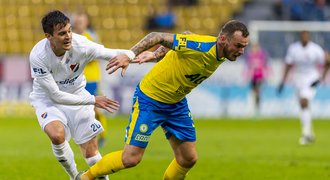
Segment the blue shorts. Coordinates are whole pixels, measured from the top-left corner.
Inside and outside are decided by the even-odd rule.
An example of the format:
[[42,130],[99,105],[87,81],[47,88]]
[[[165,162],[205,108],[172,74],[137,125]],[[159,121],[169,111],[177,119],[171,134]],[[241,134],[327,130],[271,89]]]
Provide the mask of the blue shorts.
[[93,96],[97,95],[98,87],[98,83],[94,81],[95,82],[87,82],[86,85],[85,89],[92,95],[95,95]]
[[196,141],[196,133],[195,128],[187,102],[186,98],[177,103],[173,104],[168,104],[156,101],[149,97],[144,94],[140,89],[138,85],[134,94],[133,100],[133,104],[132,113],[131,112],[129,123],[126,129],[125,143],[127,144],[145,148],[148,144],[150,137],[153,132],[158,126],[162,127],[165,133],[167,139],[172,135],[179,139],[183,141],[188,141],[192,142]]

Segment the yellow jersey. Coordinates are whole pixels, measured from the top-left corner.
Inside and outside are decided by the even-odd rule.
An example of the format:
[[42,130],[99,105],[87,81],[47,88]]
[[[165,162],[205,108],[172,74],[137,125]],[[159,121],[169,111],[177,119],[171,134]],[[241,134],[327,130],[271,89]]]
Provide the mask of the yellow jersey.
[[[101,76],[100,65],[98,61],[99,60],[93,60],[87,64],[84,70],[84,74],[87,82],[97,82],[101,80]],[[90,40],[96,42],[97,42],[96,36],[91,33],[92,32],[86,31],[82,34],[82,35],[86,37]]]
[[140,89],[149,97],[157,101],[169,104],[173,104],[178,102],[184,98],[194,88],[206,79],[217,69],[219,65],[225,61],[225,58],[218,57],[217,50],[216,37],[192,34],[182,35],[184,34],[175,34],[172,50],[169,51],[161,61],[159,61],[143,79],[140,83]]

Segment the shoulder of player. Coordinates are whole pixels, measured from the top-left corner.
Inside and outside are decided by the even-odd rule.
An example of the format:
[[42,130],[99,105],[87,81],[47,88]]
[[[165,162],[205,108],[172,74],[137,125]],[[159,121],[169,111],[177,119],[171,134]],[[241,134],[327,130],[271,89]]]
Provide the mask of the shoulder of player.
[[80,44],[81,42],[90,41],[87,39],[88,38],[84,36],[76,33],[72,33],[72,45],[76,45],[74,46],[78,45],[82,45],[85,43],[81,44]]
[[297,42],[294,42],[290,44],[289,43],[288,50],[289,52],[290,50],[293,51],[302,50],[302,45],[300,41],[295,41]]
[[320,45],[314,42],[310,41],[310,43],[309,41],[310,45],[316,48],[319,48],[323,49]]
[[299,41],[297,41],[292,43],[288,46],[291,47],[296,47],[301,46],[301,42]]
[[46,59],[47,55],[48,57],[47,48],[47,44],[48,40],[45,38],[41,40],[32,48],[32,49],[30,53],[30,61],[37,61],[41,59]]
[[74,33],[73,32],[72,39],[72,48],[74,52],[85,52],[88,47],[90,40],[89,40],[84,36]]
[[209,42],[216,41],[217,37],[209,35],[205,35],[195,34],[191,33],[193,34],[174,34],[177,36],[184,36],[192,40],[197,41],[207,41]]

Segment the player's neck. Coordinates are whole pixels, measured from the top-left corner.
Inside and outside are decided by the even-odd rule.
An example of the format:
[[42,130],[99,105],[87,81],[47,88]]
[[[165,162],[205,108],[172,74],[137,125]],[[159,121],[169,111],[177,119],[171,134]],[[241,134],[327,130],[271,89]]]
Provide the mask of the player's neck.
[[58,57],[62,57],[65,53],[66,51],[62,49],[56,49],[56,47],[52,45],[51,44],[51,48],[56,56]]

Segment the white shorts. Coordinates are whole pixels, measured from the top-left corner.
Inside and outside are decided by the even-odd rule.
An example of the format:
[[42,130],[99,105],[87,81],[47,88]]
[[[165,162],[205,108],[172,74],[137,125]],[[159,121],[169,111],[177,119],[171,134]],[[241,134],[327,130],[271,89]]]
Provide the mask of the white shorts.
[[299,99],[300,98],[305,98],[309,100],[312,100],[314,97],[316,93],[316,87],[312,87],[312,85],[316,80],[317,82],[318,78],[307,78],[307,77],[303,79],[301,78],[296,80],[295,84],[296,90]]
[[35,100],[31,103],[36,110],[36,114],[40,125],[43,130],[47,124],[55,120],[61,121],[65,127],[65,139],[69,142],[71,135],[76,144],[82,144],[87,142],[96,136],[104,130],[100,122],[95,119],[94,105],[71,106],[54,104],[52,102],[44,100]]

